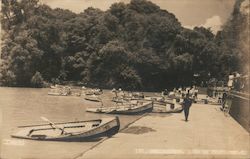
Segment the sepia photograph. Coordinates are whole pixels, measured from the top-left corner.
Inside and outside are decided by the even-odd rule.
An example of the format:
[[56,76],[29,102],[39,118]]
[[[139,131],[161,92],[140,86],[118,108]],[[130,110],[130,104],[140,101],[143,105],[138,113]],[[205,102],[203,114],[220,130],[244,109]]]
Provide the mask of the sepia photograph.
[[250,159],[250,94],[249,90],[250,58],[250,0],[0,0],[0,33],[1,37],[0,46],[0,159]]

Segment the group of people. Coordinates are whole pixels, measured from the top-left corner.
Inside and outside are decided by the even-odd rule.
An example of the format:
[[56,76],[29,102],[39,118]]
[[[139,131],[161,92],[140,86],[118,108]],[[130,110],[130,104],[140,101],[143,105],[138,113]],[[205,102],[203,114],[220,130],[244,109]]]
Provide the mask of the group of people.
[[240,91],[244,91],[249,89],[249,76],[247,75],[244,76],[236,72],[232,73],[230,76],[229,74],[229,79],[227,85],[230,91],[231,90]]
[[173,91],[169,92],[168,91],[166,88],[162,93],[162,95],[168,95],[169,97],[173,97],[179,99],[183,99],[187,93],[188,95],[189,93],[189,97],[193,99],[194,103],[195,101],[198,97],[198,88],[197,90],[196,86],[191,86],[193,87],[187,87],[183,88],[181,87],[177,89],[175,88],[174,87]]
[[[193,100],[194,102],[196,98],[197,100],[198,92],[198,88],[197,90],[195,86],[192,87],[182,88],[181,87],[177,90],[175,87],[170,93],[166,88],[162,93],[163,97],[164,96],[166,95],[170,97],[173,96],[173,98],[177,99],[181,99],[180,103],[183,107],[185,118],[186,123],[188,120],[189,112],[191,105],[192,107]],[[117,89],[116,90],[115,88],[111,90],[116,94],[116,98],[117,97],[119,93],[125,94],[124,93],[121,88]]]

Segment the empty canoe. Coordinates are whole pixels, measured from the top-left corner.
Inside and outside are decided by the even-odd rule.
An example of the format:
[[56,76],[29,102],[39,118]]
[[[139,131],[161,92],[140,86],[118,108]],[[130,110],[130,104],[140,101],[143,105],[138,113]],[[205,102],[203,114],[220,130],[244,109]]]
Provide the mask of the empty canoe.
[[50,92],[49,90],[48,95],[59,96],[66,96],[71,94],[71,91],[70,87],[66,87],[62,88],[50,89]]
[[98,96],[94,95],[87,95],[87,97],[86,95],[84,99],[87,100],[96,102],[100,102],[101,100]]
[[21,126],[18,127],[19,130],[15,134],[11,135],[12,137],[17,138],[28,139],[32,140],[59,141],[80,141],[96,139],[102,137],[107,136],[109,137],[115,134],[119,131],[120,125],[119,119],[120,118],[117,117],[113,118],[105,118],[96,120],[82,121],[67,122],[61,123],[53,123],[39,125]]
[[173,104],[167,103],[166,105],[162,105],[162,102],[161,104],[155,103],[154,102],[154,107],[152,111],[154,113],[179,113],[183,111],[183,108],[181,104],[177,103]]
[[107,107],[91,108],[87,108],[87,112],[101,113],[114,114],[125,114],[129,115],[136,114],[141,114],[147,112],[151,112],[153,108],[153,104],[154,103],[150,102],[134,101],[137,103],[131,102],[123,103],[119,105],[117,105],[113,107]]

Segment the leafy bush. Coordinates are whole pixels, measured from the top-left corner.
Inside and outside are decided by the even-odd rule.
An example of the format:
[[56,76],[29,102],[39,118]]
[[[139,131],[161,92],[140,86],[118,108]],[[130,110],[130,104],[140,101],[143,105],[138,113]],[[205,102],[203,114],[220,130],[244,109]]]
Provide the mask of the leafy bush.
[[16,78],[15,74],[11,71],[7,70],[9,71],[5,70],[2,70],[2,73],[0,73],[0,85],[9,86],[15,86],[16,82]]
[[36,72],[32,78],[31,77],[31,82],[32,86],[37,87],[43,87],[44,80],[41,74],[39,73],[41,72]]

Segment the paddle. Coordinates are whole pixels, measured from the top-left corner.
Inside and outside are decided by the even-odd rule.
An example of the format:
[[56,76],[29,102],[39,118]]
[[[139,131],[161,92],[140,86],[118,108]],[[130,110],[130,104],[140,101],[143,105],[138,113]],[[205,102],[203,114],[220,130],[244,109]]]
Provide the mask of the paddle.
[[58,126],[54,123],[50,121],[50,120],[45,117],[41,116],[40,118],[45,121],[49,123],[50,124],[52,128],[54,128],[58,129],[62,131],[62,134],[67,132],[64,131],[64,128]]

